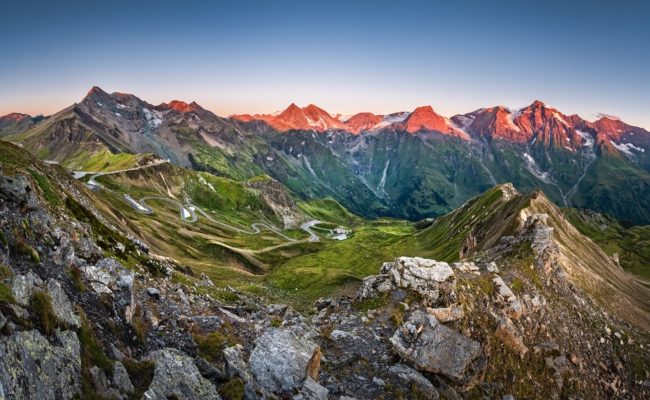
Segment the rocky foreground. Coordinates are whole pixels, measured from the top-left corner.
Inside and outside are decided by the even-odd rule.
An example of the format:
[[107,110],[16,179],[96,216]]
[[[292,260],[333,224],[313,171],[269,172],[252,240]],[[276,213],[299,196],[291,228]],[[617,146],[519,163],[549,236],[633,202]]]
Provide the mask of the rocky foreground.
[[302,314],[283,304],[268,304],[233,290],[216,288],[209,279],[150,252],[143,242],[125,235],[93,208],[79,184],[61,174],[53,185],[38,183],[42,165],[33,164],[32,174],[3,167],[0,179],[0,399],[59,399],[82,398],[129,399],[310,399],[609,398],[650,398],[650,343],[648,332],[608,314],[593,297],[567,279],[562,256],[545,214],[525,215],[521,227],[489,249],[468,259],[452,264],[419,258],[402,257],[378,267],[379,274],[365,278],[355,297],[319,300],[311,313]]

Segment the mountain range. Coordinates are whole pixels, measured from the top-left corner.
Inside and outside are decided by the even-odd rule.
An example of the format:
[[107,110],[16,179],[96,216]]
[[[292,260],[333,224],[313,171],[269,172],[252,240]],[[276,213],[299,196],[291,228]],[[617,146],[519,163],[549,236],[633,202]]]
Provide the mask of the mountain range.
[[263,115],[233,115],[227,118],[220,117],[196,104],[175,101],[154,106],[130,94],[108,93],[94,86],[80,102],[44,119],[10,116],[3,117],[0,132],[6,140],[19,143],[43,159],[59,162],[73,169],[82,169],[89,160],[105,159],[114,155],[149,153],[177,164],[235,179],[246,179],[266,172],[302,198],[332,197],[354,212],[367,217],[390,216],[415,220],[444,214],[497,183],[511,182],[523,192],[541,188],[557,205],[588,208],[609,214],[628,224],[650,224],[650,142],[649,131],[608,117],[591,122],[576,115],[567,115],[539,101],[517,110],[495,106],[448,118],[440,115],[430,106],[419,107],[412,111],[380,115],[366,112],[347,117],[333,115],[312,104],[302,108],[292,104],[280,113]]
[[650,394],[650,252],[648,144],[649,132],[610,118],[589,122],[538,102],[518,110],[494,107],[445,118],[428,106],[388,115],[365,113],[343,118],[312,105],[303,108],[293,105],[279,114],[220,117],[196,104],[175,100],[155,106],[133,95],[92,88],[81,101],[47,118],[16,114],[1,118],[0,169],[0,399],[299,399],[303,400],[513,398],[648,398]]

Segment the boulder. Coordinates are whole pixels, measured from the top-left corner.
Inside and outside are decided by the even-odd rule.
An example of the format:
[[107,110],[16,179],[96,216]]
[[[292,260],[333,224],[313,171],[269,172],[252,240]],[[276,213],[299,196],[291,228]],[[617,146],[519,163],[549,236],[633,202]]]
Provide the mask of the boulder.
[[146,289],[148,295],[155,300],[159,300],[160,298],[160,290],[156,288],[150,287]]
[[30,299],[35,288],[43,286],[43,282],[40,277],[30,271],[23,275],[19,275],[15,276],[12,286],[12,293],[16,303],[22,306],[28,306],[30,302]]
[[53,279],[49,279],[47,283],[47,291],[51,299],[53,311],[58,319],[72,329],[78,329],[81,325],[81,319],[73,312],[73,307],[68,297],[61,287],[59,282]]
[[96,265],[88,265],[80,268],[86,278],[89,282],[92,289],[97,293],[102,294],[102,293],[111,294],[118,289],[131,290],[133,285],[133,272],[127,269],[116,260],[112,258],[104,258],[97,262]]
[[0,197],[5,199],[22,205],[26,205],[31,209],[37,208],[38,203],[35,195],[29,184],[29,180],[23,175],[18,175],[14,177],[11,177],[0,175]]
[[278,394],[290,392],[299,387],[301,383],[315,367],[312,360],[315,353],[319,348],[313,341],[300,334],[291,327],[271,329],[265,332],[256,340],[255,347],[250,356],[249,367],[260,386],[270,392]]
[[389,367],[389,373],[394,376],[406,386],[416,389],[420,398],[424,398],[434,400],[439,399],[439,394],[438,392],[430,381],[417,371],[407,365],[401,364],[397,364]]
[[135,390],[130,380],[130,378],[126,369],[122,363],[117,360],[114,364],[114,369],[113,373],[112,384],[120,393],[125,394],[132,394]]
[[213,384],[206,379],[202,377],[192,358],[177,349],[167,348],[152,353],[146,358],[154,362],[155,366],[153,379],[148,389],[144,394],[143,399],[150,400],[165,400],[171,397],[190,400],[209,399],[220,399]]
[[392,282],[388,275],[375,275],[364,278],[362,284],[358,290],[356,296],[357,300],[362,300],[372,298],[376,296],[377,294],[392,291],[395,287]]
[[427,299],[434,301],[438,299],[441,289],[449,285],[450,278],[454,277],[454,273],[448,263],[417,257],[399,257],[394,262],[384,263],[381,269],[381,273],[389,276],[397,288],[410,289],[417,292]]
[[419,310],[415,310],[401,328],[397,329],[390,341],[394,349],[400,356],[404,360],[419,370],[441,374],[454,379],[462,379],[469,364],[481,353],[481,344],[439,323],[435,317]]
[[76,334],[70,330],[57,333],[57,345],[53,345],[35,329],[31,331],[21,331],[0,340],[0,382],[6,399],[70,399],[80,394],[81,386],[81,368],[80,345]]
[[311,378],[307,377],[301,389],[299,394],[293,397],[293,400],[328,400],[329,390],[321,385]]
[[501,277],[497,275],[493,279],[493,281],[497,287],[498,293],[500,298],[507,303],[507,307],[503,310],[508,317],[515,319],[519,319],[523,313],[523,308],[521,303],[512,291],[507,285]]

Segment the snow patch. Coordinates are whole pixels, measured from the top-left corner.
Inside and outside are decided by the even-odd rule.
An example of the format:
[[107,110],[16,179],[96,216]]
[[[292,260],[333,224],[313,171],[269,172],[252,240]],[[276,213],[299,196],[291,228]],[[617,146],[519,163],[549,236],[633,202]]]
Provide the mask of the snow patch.
[[582,145],[584,147],[593,148],[594,144],[594,138],[587,132],[582,131],[580,130],[576,130],[576,131],[581,137],[584,141]]
[[612,142],[613,146],[623,153],[630,155],[634,155],[633,151],[632,150],[643,153],[645,150],[644,148],[638,147],[634,145],[631,143],[624,143],[622,142],[618,144],[614,142]]
[[563,124],[568,126],[568,124],[562,117],[558,112],[553,112],[553,117],[557,120]]
[[522,110],[508,110],[509,112],[507,122],[509,127],[514,130],[518,132],[522,131],[521,130],[514,122],[515,118],[519,116],[521,111]]
[[459,115],[455,117],[459,122],[456,124],[461,130],[465,130],[466,129],[474,122],[475,118],[475,116],[471,116]]
[[403,122],[410,114],[410,112],[400,112],[384,116],[382,121],[375,125],[374,129],[380,129],[393,124]]
[[143,108],[143,111],[147,120],[153,127],[157,128],[162,122],[162,115],[157,111],[152,111],[146,108]]
[[539,179],[546,183],[552,183],[549,176],[548,172],[542,172],[533,157],[525,151],[523,155],[526,162],[526,166],[529,172],[530,172]]

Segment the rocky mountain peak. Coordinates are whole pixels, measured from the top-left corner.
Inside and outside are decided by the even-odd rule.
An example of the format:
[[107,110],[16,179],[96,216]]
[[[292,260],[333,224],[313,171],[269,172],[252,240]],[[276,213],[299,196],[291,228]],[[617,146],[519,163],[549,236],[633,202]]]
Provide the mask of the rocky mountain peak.
[[346,129],[352,133],[357,134],[363,131],[367,131],[371,130],[381,122],[382,122],[383,118],[381,115],[377,115],[369,112],[363,112],[354,115],[347,120],[344,124]]
[[435,131],[443,133],[447,133],[450,129],[445,119],[436,113],[430,105],[417,107],[404,121],[405,130],[410,133],[413,133],[424,130],[429,131]]
[[178,112],[185,113],[194,112],[202,109],[195,101],[189,104],[183,101],[177,100],[173,100],[168,103],[163,103],[160,107],[170,110],[173,110]]

